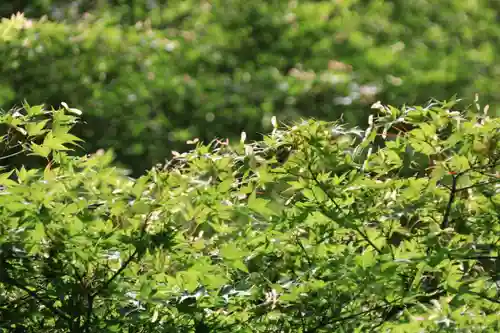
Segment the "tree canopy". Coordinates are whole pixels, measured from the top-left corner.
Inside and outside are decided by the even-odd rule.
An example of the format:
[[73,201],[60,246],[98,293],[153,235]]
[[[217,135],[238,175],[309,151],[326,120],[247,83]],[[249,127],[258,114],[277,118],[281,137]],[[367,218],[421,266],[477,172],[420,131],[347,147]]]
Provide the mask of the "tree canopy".
[[[205,144],[198,142],[193,149],[133,180],[111,165],[110,153],[82,155],[70,152],[81,141],[70,133],[80,111],[68,106],[51,112],[40,106],[28,106],[0,117],[7,129],[2,143],[9,145],[14,134],[21,143],[20,152],[47,161],[46,167],[13,169],[0,175],[1,194],[0,321],[3,331],[28,332],[383,332],[498,332],[499,296],[500,118],[487,116],[488,106],[472,105],[469,109],[456,110],[453,101],[412,107],[398,108],[376,104],[379,116],[370,119],[368,129],[351,128],[338,122],[306,121],[282,128],[273,118],[274,130],[261,141],[247,143],[243,134],[240,144],[232,146],[218,140]],[[411,126],[411,131],[397,132],[400,125]]]

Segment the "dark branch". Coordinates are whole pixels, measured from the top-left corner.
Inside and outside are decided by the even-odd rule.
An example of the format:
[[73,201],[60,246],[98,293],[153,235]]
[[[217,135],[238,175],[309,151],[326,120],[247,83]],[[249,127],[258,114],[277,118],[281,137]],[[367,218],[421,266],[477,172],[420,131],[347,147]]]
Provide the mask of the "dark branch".
[[313,267],[311,259],[308,254],[306,250],[298,236],[296,236],[296,241],[299,246],[304,254],[305,257],[307,261],[310,270]]
[[310,333],[315,332],[319,329],[325,326],[332,324],[346,321],[365,315],[373,312],[387,309],[389,306],[385,305],[383,306],[378,306],[368,310],[352,314],[330,319],[326,318],[313,328],[306,331],[305,332],[307,333],[312,332]]
[[[308,165],[308,169],[314,181],[320,189],[324,192],[327,197],[334,205],[339,212],[341,212],[341,208],[336,201],[330,194],[317,178],[311,167],[311,165]],[[356,226],[352,226],[359,235],[375,249],[377,253],[382,254],[382,252],[369,238],[363,231]],[[333,219],[332,218],[329,213],[325,211],[324,207],[320,206],[320,208],[325,215],[331,219]]]
[[[382,250],[377,247],[370,239],[358,226],[352,225],[350,226],[369,244],[378,254],[382,254]],[[326,207],[320,206],[319,208],[325,216],[329,218],[333,221],[335,221],[335,220],[325,208]]]
[[59,309],[55,307],[49,302],[45,300],[34,291],[33,291],[29,289],[25,286],[14,280],[9,277],[8,277],[1,281],[22,290],[25,292],[38,302],[43,305],[47,308],[55,315],[59,316],[69,322],[72,322],[72,318],[66,314],[66,313]]
[[319,188],[324,192],[327,197],[335,206],[337,210],[341,211],[341,208],[336,201],[330,194],[320,181],[318,179],[316,175],[313,171],[310,164],[309,166],[308,164],[308,168],[314,181]]
[[452,207],[457,191],[457,188],[458,176],[453,174],[452,179],[452,186],[450,190],[450,194],[448,202],[445,213],[444,214],[443,220],[441,224],[441,229],[445,229],[448,228],[449,224],[449,219]]
[[493,180],[479,183],[465,187],[457,189],[456,188],[456,192],[459,192],[474,188],[479,187],[486,185],[492,185],[490,184],[500,183],[500,179],[495,179]]
[[483,294],[471,291],[467,291],[467,293],[475,295],[481,298],[497,304],[500,304],[500,300],[495,298],[493,298]]
[[92,317],[93,307],[94,296],[89,294],[87,296],[87,312],[84,326],[83,327],[82,332],[90,332],[90,326]]
[[93,298],[98,295],[101,291],[107,288],[113,281],[116,278],[123,272],[132,261],[135,257],[138,252],[137,247],[133,252],[128,258],[112,276],[99,288],[90,296]]
[[[92,294],[90,296],[92,299],[96,297],[101,291],[105,289],[122,273],[135,258],[136,256],[139,252],[137,245],[135,249],[132,253],[127,259],[113,275],[99,288]],[[149,220],[151,216],[151,212],[150,212],[145,219],[141,227],[140,231],[139,242],[143,240]]]

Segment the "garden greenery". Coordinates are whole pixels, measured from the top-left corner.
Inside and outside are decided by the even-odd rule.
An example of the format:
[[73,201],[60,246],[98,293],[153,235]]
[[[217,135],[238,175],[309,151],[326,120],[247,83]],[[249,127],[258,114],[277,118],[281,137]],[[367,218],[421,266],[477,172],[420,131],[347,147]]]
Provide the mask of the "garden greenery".
[[79,154],[80,139],[70,133],[82,112],[65,104],[59,110],[29,105],[1,114],[3,158],[10,154],[24,154],[29,158],[45,161],[43,168],[5,168],[0,175],[0,332],[431,332],[498,332],[500,328],[500,268],[498,262],[500,242],[500,118],[488,116],[488,107],[476,103],[463,110],[455,108],[455,102],[433,102],[425,106],[397,108],[376,103],[373,107],[378,115],[370,118],[367,128],[348,127],[339,122],[308,120],[285,127],[272,120],[273,131],[261,141],[248,143],[243,133],[239,142],[215,140],[208,144],[192,141],[193,148],[133,180],[119,168],[113,166],[112,153],[101,151],[85,155]]

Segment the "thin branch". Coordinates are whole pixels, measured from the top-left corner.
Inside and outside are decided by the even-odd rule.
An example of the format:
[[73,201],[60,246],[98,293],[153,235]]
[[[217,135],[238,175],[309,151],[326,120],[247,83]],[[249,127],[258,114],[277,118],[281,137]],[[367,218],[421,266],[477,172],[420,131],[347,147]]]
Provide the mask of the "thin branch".
[[[339,212],[341,211],[341,208],[336,201],[330,194],[317,178],[317,177],[313,171],[310,164],[309,163],[308,168],[308,169],[316,184],[323,191],[327,197],[334,205]],[[353,226],[353,227],[357,233],[358,232],[364,240],[370,244],[376,251],[377,253],[382,254],[382,252],[369,238],[363,231],[356,226]],[[320,208],[326,216],[332,219],[332,218],[329,213],[325,210],[323,206],[320,205]]]
[[90,326],[92,317],[93,307],[94,296],[87,294],[87,311],[85,323],[83,327],[82,332],[90,332]]
[[[479,174],[489,178],[498,178],[497,174],[493,174],[485,171],[479,170],[478,170],[473,171],[479,173]],[[496,167],[496,165],[491,167],[492,168]]]
[[92,298],[98,295],[101,291],[105,289],[110,285],[112,281],[120,275],[134,259],[136,255],[138,252],[137,247],[133,252],[128,258],[112,276],[99,288],[92,294],[91,295]]
[[389,306],[386,305],[384,306],[378,306],[371,309],[356,313],[348,315],[342,316],[335,318],[330,319],[332,320],[323,320],[317,325],[313,328],[306,331],[305,332],[307,333],[312,332],[310,333],[315,332],[319,329],[327,325],[331,324],[345,321],[373,312],[385,309]]
[[296,235],[296,241],[299,246],[303,252],[306,258],[309,268],[310,270],[313,267],[311,259],[308,254],[300,239]]
[[449,218],[454,200],[457,192],[457,188],[458,176],[453,174],[452,179],[452,187],[451,187],[449,199],[446,210],[444,214],[443,220],[441,224],[441,229],[445,229],[448,228],[449,224]]
[[74,264],[70,262],[71,263],[69,263],[73,270],[79,282],[82,289],[83,290],[85,290],[87,286],[86,285],[84,277],[79,273],[78,269]]
[[472,185],[465,187],[457,189],[456,188],[456,192],[459,192],[474,188],[482,186],[487,185],[498,183],[500,183],[500,178],[497,178],[491,181],[483,182]]
[[61,310],[55,307],[47,301],[40,297],[36,292],[29,289],[25,286],[21,284],[9,277],[8,277],[2,281],[8,284],[24,291],[28,294],[34,299],[49,309],[52,313],[61,317],[66,320],[66,321],[71,322],[73,321],[71,317]]
[[84,277],[79,272],[77,267],[72,263],[70,263],[70,265],[73,269],[74,273],[79,281],[82,291],[85,295],[87,299],[87,305],[86,318],[83,325],[82,330],[82,332],[86,332],[88,331],[90,327],[91,319],[93,308],[93,301],[94,297],[91,295],[90,290],[87,290],[87,284],[85,281]]
[[500,300],[495,298],[490,297],[480,293],[474,292],[470,290],[465,292],[474,295],[475,295],[481,298],[497,304],[500,304]]
[[298,309],[298,311],[297,315],[300,319],[302,331],[306,332],[306,323],[304,319],[304,315],[303,317],[301,309]]
[[0,160],[7,159],[11,157],[13,157],[20,154],[24,153],[24,151],[23,150],[13,153],[10,154],[5,156],[0,156]]
[[[378,248],[362,230],[358,227],[354,225],[350,226],[375,250],[378,254],[382,254],[382,250]],[[326,211],[324,207],[320,206],[320,209],[324,215],[334,221],[333,217],[331,216],[330,215],[328,211]]]
[[312,177],[316,184],[325,194],[330,201],[334,204],[337,209],[337,210],[341,211],[341,208],[336,201],[329,193],[325,187],[319,181],[317,177],[313,171],[310,164],[309,166],[308,164],[308,168],[310,172]]
[[[114,279],[116,279],[128,266],[135,258],[138,253],[139,252],[137,246],[134,251],[132,253],[127,259],[113,275],[99,288],[92,294],[90,296],[94,299],[100,292],[108,287]],[[139,241],[143,240],[144,235],[150,218],[152,214],[151,211],[146,217],[141,227],[140,232]]]
[[[387,241],[389,241],[389,234],[390,236],[393,232],[394,220],[391,220],[391,222],[390,226],[389,231],[385,236]],[[395,260],[395,252],[394,254],[393,246],[389,246],[390,253],[393,260]]]
[[361,229],[356,226],[354,226],[354,228],[362,237],[365,241],[369,243],[371,247],[373,247],[378,254],[382,254],[382,250],[377,247],[371,240],[368,236],[368,235],[364,233]]

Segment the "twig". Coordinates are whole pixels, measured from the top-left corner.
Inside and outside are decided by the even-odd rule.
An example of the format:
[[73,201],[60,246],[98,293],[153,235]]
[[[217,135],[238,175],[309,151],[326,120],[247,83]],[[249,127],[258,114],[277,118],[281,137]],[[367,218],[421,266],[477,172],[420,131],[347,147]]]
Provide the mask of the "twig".
[[94,296],[87,294],[87,311],[85,323],[82,329],[82,332],[89,332],[92,316],[93,306]]
[[[382,254],[382,250],[378,248],[362,230],[358,227],[354,225],[350,226],[375,250],[378,254]],[[324,215],[334,221],[335,221],[332,216],[330,216],[329,212],[325,210],[325,208],[321,206],[320,205],[320,209]]]
[[445,229],[448,228],[449,224],[449,218],[454,200],[457,192],[456,186],[457,187],[458,176],[453,174],[452,179],[452,186],[450,191],[450,195],[445,213],[444,214],[443,220],[441,224],[441,229]]
[[[336,201],[330,194],[324,186],[320,183],[312,169],[310,163],[308,166],[309,173],[310,172],[313,179],[317,185],[324,192],[327,197],[334,205],[339,212],[341,211],[341,208]],[[367,242],[375,249],[377,253],[382,254],[382,252],[369,238],[369,237],[356,226],[353,226],[354,230],[360,234],[363,239]],[[324,207],[320,205],[320,208],[325,215],[331,219],[333,219],[330,215],[324,208]]]
[[[137,246],[134,251],[132,253],[127,259],[113,275],[99,288],[92,294],[90,295],[93,299],[94,298],[103,290],[109,286],[113,280],[119,276],[135,258],[138,253],[139,252]],[[144,235],[148,224],[148,222],[151,216],[151,211],[146,217],[141,227],[139,239],[139,241],[143,240]]]
[[6,159],[12,157],[13,157],[20,154],[24,153],[24,151],[23,150],[13,153],[10,154],[5,156],[0,156],[0,160]]
[[491,181],[483,182],[479,183],[465,187],[457,189],[456,188],[456,192],[460,192],[463,191],[477,187],[483,186],[484,185],[488,185],[498,183],[500,183],[500,179],[495,179]]
[[47,301],[40,297],[36,292],[29,289],[25,286],[21,284],[9,277],[8,277],[2,281],[8,284],[24,291],[37,301],[42,304],[50,310],[50,311],[66,320],[66,321],[71,322],[73,321],[71,317],[69,316],[63,311],[55,307]]
[[384,305],[386,306],[378,306],[371,309],[356,313],[348,315],[342,316],[335,318],[330,319],[332,320],[324,320],[320,321],[320,323],[313,328],[306,331],[305,330],[306,333],[313,332],[317,332],[317,330],[327,325],[340,322],[346,321],[372,312],[381,310],[385,309],[390,306]]
[[479,297],[494,303],[499,304],[500,304],[500,300],[490,297],[480,293],[475,292],[468,290],[470,291],[466,291],[466,293],[478,296]]
[[91,297],[95,297],[96,296],[103,290],[108,287],[115,278],[123,272],[134,258],[135,256],[138,252],[137,247],[133,252],[128,258],[113,275],[112,277],[108,279],[105,283],[92,294],[91,293]]
[[312,266],[312,262],[307,252],[300,239],[296,235],[296,241],[299,246],[302,250],[306,258],[309,268],[311,269],[313,265]]
[[308,164],[308,168],[310,172],[313,179],[318,187],[324,192],[327,197],[334,205],[337,209],[337,210],[341,211],[341,208],[336,201],[329,193],[325,187],[324,189],[323,183],[322,185],[313,171],[310,164],[309,166]]

